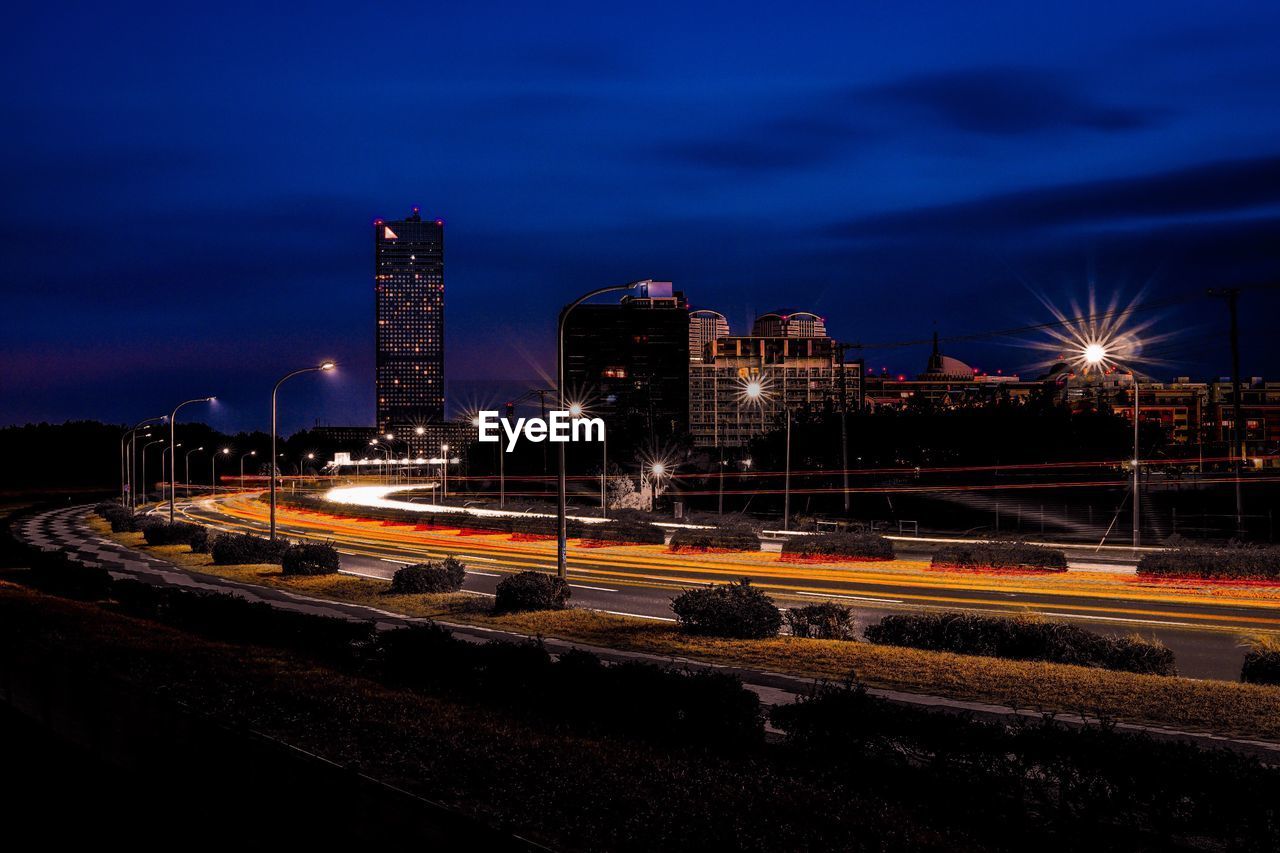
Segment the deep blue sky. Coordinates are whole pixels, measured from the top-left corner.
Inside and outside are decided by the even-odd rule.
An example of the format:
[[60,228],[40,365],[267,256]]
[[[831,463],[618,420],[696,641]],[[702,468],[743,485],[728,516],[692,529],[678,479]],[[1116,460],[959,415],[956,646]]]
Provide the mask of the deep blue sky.
[[[210,420],[223,428],[264,427],[269,386],[279,372],[329,356],[342,361],[341,376],[292,384],[284,426],[372,421],[371,219],[400,217],[414,204],[446,221],[448,366],[455,403],[485,399],[483,380],[528,380],[549,369],[554,316],[560,303],[587,288],[645,277],[674,280],[698,306],[720,308],[741,331],[753,314],[785,303],[820,311],[840,339],[878,342],[964,334],[1046,320],[1035,290],[1060,303],[1141,288],[1158,301],[1215,285],[1280,279],[1280,4],[1167,2],[1037,4],[884,3],[408,4],[26,4],[5,14],[0,149],[5,204],[0,212],[0,423],[83,417],[136,421],[193,394],[218,393],[223,401]],[[1224,306],[1200,299],[1158,313],[1163,375],[1227,373]],[[1280,376],[1276,290],[1246,296],[1244,373]],[[1029,371],[1036,355],[996,343],[954,343],[947,351],[980,367]],[[923,348],[867,351],[871,364],[911,373],[923,366]]]

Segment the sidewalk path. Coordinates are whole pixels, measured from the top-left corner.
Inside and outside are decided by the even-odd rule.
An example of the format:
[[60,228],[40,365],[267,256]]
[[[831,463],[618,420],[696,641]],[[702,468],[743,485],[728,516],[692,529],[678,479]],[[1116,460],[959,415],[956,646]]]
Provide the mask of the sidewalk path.
[[[15,533],[26,542],[47,549],[61,550],[80,562],[106,569],[114,577],[135,579],[162,586],[174,586],[240,596],[246,600],[264,602],[278,608],[323,616],[374,621],[380,629],[435,622],[451,629],[457,638],[473,642],[529,640],[526,635],[490,628],[406,616],[363,605],[336,602],[206,575],[128,548],[98,534],[86,522],[92,507],[78,506],[36,514],[16,526]],[[639,660],[663,665],[676,664],[720,670],[734,674],[767,705],[786,703],[813,687],[813,680],[777,673],[707,663],[701,661],[610,649],[551,638],[542,638],[552,655],[575,648],[589,651],[608,661]],[[870,687],[867,692],[895,702],[968,713],[978,717],[1041,716],[1035,709],[1014,710],[1004,706]],[[1206,747],[1227,747],[1272,761],[1280,760],[1280,744],[1118,722],[1116,729],[1145,732],[1157,737],[1192,741]],[[1084,720],[1075,714],[1057,714],[1057,721],[1080,724]]]

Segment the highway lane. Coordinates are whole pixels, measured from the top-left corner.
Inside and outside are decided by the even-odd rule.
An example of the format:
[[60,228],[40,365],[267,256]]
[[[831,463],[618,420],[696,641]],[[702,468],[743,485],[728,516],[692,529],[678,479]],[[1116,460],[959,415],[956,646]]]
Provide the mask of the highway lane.
[[[1236,679],[1243,656],[1239,637],[1251,633],[1280,630],[1280,597],[1234,598],[1217,589],[1189,594],[1181,590],[1136,583],[1132,575],[1095,569],[1069,581],[1047,582],[1042,578],[894,571],[863,564],[840,567],[780,563],[775,555],[716,555],[708,557],[669,554],[657,548],[572,548],[569,556],[574,603],[604,611],[670,620],[669,601],[681,588],[748,575],[786,607],[828,599],[852,606],[861,625],[888,613],[922,608],[959,608],[1001,613],[1035,611],[1106,632],[1154,634],[1174,650],[1183,675]],[[507,536],[468,536],[441,530],[421,531],[406,525],[387,525],[285,510],[279,516],[279,531],[292,538],[331,540],[343,554],[343,572],[388,579],[401,564],[455,554],[470,566],[464,590],[489,595],[504,574],[527,569],[554,570],[554,553],[549,542],[512,542]],[[227,529],[263,531],[267,508],[253,499],[235,498],[184,505],[183,512],[193,519]]]

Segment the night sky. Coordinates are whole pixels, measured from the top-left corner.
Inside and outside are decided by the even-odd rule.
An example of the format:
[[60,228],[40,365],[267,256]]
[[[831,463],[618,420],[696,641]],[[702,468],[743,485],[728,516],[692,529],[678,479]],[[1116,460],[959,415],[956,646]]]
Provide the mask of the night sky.
[[[413,205],[446,222],[447,334],[451,405],[490,402],[551,370],[554,318],[561,303],[589,288],[641,278],[672,279],[697,307],[719,308],[742,333],[754,314],[786,305],[822,312],[834,337],[868,344],[956,336],[1049,320],[1037,292],[1059,305],[1143,290],[1154,303],[1161,376],[1227,374],[1226,306],[1197,296],[1208,286],[1280,281],[1280,3],[1231,3],[985,3],[977,14],[958,3],[650,4],[200,4],[21,4],[6,13],[0,168],[3,178],[0,339],[0,423],[89,417],[135,422],[192,395],[219,394],[217,410],[184,412],[226,429],[266,428],[269,387],[282,372],[331,357],[343,364],[339,376],[301,378],[288,385],[282,427],[373,422],[372,219],[403,217]],[[1243,297],[1243,372],[1280,378],[1280,290]],[[1033,373],[1041,354],[996,341],[948,343],[947,352],[981,368]],[[869,365],[913,374],[924,367],[926,348],[867,349]]]

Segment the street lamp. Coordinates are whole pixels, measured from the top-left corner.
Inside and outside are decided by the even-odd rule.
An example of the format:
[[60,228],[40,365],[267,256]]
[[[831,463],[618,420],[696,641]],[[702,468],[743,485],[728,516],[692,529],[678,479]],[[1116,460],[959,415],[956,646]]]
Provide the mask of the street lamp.
[[[783,531],[789,530],[790,504],[791,443],[792,419],[792,411],[785,398],[785,393],[782,406],[785,422],[784,469],[784,508]],[[742,392],[743,399],[760,405],[763,413],[763,404],[771,396],[762,379],[752,378],[743,385]]]
[[[134,450],[136,442],[136,432],[146,425],[164,420],[163,416],[159,416],[142,420],[122,434],[121,443],[121,504],[132,503],[131,495],[133,484]],[[126,443],[129,447],[126,453]]]
[[201,446],[186,452],[184,456],[185,478],[185,495],[188,502],[190,498],[190,455],[197,452],[201,452],[205,449]]
[[270,540],[274,542],[276,538],[276,462],[278,458],[277,444],[278,422],[277,414],[278,410],[277,403],[278,391],[281,385],[290,378],[304,373],[320,371],[328,372],[333,370],[336,366],[335,362],[326,361],[316,366],[298,369],[281,377],[274,385],[271,397],[271,452],[272,466],[269,472],[270,476],[269,500],[270,506]]
[[[1133,413],[1132,503],[1133,523],[1132,545],[1136,549],[1140,543],[1140,502],[1139,491],[1140,485],[1139,472],[1140,468],[1139,439],[1139,378],[1136,369],[1130,368],[1132,379]],[[1085,344],[1081,353],[1087,368],[1101,370],[1108,361],[1113,360],[1113,354],[1105,342],[1096,341]]]
[[[195,398],[181,402],[175,407],[169,417],[170,435],[170,447],[176,447],[176,435],[175,430],[177,414],[184,407],[190,404],[204,402],[211,403],[215,401],[215,397],[208,396],[200,398]],[[175,496],[172,488],[170,489],[169,504],[169,520],[172,524],[175,519]],[[171,457],[172,466],[176,475],[176,457]]]
[[242,491],[244,487],[244,480],[245,476],[244,469],[244,459],[251,456],[256,457],[256,450],[254,450],[241,455],[239,462],[240,472],[240,477],[239,486]]
[[[607,426],[601,417],[602,430],[601,434],[602,440],[602,465],[600,481],[600,506],[602,519],[607,517]],[[574,402],[568,408],[570,415],[576,419],[585,416],[587,412],[583,404],[579,402]]]
[[[167,484],[172,497],[174,484],[176,483],[176,460],[173,458],[177,448],[182,446],[182,442],[176,444],[172,444],[162,450],[161,459],[161,501],[165,501],[165,490]],[[170,478],[175,482],[170,484],[166,478],[165,470],[165,457],[168,453],[170,460]]]
[[[158,444],[164,444],[166,440],[162,438],[144,444],[141,453],[142,462],[141,469],[141,486],[143,491],[142,496],[143,501],[145,504],[147,486],[146,469],[146,452],[149,447]],[[162,460],[163,458],[163,450],[162,452]]]
[[232,451],[229,447],[224,447],[217,453],[211,454],[211,495],[216,498],[217,490],[217,483],[216,466],[219,455],[230,455]]
[[441,458],[441,465],[442,503],[447,500],[447,473],[449,444],[440,444]]
[[[565,396],[564,332],[567,319],[572,310],[584,301],[606,293],[630,290],[651,283],[651,278],[622,285],[601,288],[588,292],[562,308],[558,318],[557,329],[557,400],[559,408],[563,410],[566,402]],[[566,463],[565,442],[558,442],[557,539],[557,575],[564,579],[567,575],[567,530],[566,507]]]
[[[380,446],[376,438],[370,441],[370,447],[375,451],[383,453],[386,459],[386,465],[390,465],[390,448]],[[386,469],[385,467],[381,478],[385,481],[388,481],[385,473]]]

